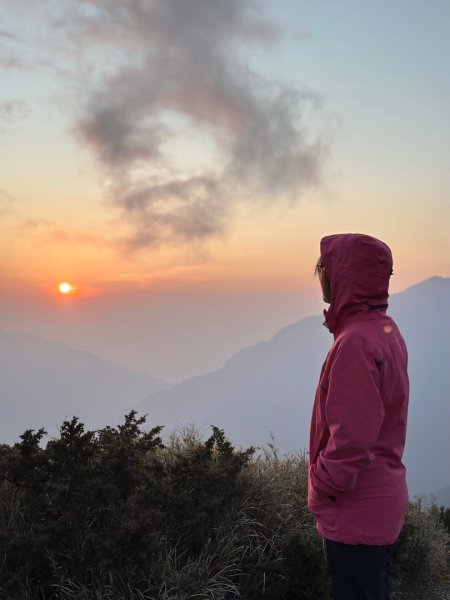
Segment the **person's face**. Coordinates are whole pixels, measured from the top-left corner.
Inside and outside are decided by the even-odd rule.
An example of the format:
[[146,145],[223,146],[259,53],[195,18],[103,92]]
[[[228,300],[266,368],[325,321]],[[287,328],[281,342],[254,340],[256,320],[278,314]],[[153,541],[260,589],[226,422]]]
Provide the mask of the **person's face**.
[[322,264],[320,259],[317,266],[317,270],[322,290],[323,300],[330,305],[331,301],[331,285],[325,269]]

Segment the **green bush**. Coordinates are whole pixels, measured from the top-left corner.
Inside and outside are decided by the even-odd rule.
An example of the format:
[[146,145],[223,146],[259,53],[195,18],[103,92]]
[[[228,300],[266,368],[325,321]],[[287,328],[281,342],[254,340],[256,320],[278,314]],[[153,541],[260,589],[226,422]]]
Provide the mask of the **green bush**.
[[157,567],[163,556],[198,560],[221,517],[243,493],[238,481],[239,472],[253,453],[253,448],[238,453],[226,439],[222,431],[214,427],[212,436],[205,442],[196,441],[184,446],[181,452],[164,448],[159,435],[162,428],[158,426],[145,434],[140,428],[146,420],[131,412],[120,427],[86,432],[76,418],[63,423],[59,438],[48,442],[44,449],[39,446],[46,431],[27,431],[13,448],[3,446],[0,452],[2,524],[0,535],[0,551],[3,561],[0,582],[1,597],[26,598],[59,598],[63,592],[69,597],[81,597],[89,587],[118,589],[121,593],[137,581],[146,581],[139,587],[150,588],[162,585]]
[[[194,599],[239,600],[282,600],[329,600],[330,592],[322,542],[306,504],[307,482],[307,455],[300,453],[279,457],[272,444],[257,456],[254,449],[236,450],[216,426],[206,442],[191,428],[171,435],[164,446],[160,436],[161,426],[143,432],[145,420],[132,411],[119,427],[87,432],[76,418],[63,423],[59,437],[43,445],[44,430],[24,432],[18,445],[0,447],[0,598],[5,599],[187,600]],[[448,537],[437,509],[427,509],[419,502],[411,503],[397,549],[396,579],[443,578],[448,565]]]

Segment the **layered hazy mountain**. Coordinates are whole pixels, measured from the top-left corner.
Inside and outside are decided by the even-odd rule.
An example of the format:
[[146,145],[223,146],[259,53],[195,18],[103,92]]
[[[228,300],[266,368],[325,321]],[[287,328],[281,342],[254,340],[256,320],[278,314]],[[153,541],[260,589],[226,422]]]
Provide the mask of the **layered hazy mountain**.
[[167,383],[144,372],[136,371],[102,359],[91,353],[74,350],[64,345],[38,337],[16,332],[0,331],[0,443],[12,443],[18,441],[18,436],[27,429],[45,427],[50,436],[56,433],[63,420],[76,415],[89,427],[94,428],[117,424],[123,420],[124,406],[137,402],[152,392],[167,387]]
[[[186,380],[173,386],[144,372],[130,369],[87,352],[77,351],[61,344],[23,333],[0,331],[0,443],[14,443],[25,429],[44,427],[53,435],[63,420],[76,415],[91,428],[117,424],[131,407],[149,415],[148,425],[162,424],[166,432],[192,423],[205,435],[209,435],[211,423],[223,428],[234,444],[260,446],[268,442],[272,433],[279,452],[307,450],[312,402],[321,366],[333,338],[322,324],[323,316],[312,316],[285,328],[271,339],[239,351],[220,370]],[[397,321],[409,347],[411,391],[407,445],[405,457],[411,494],[433,494],[445,498],[450,484],[448,461],[450,442],[448,428],[450,421],[450,320],[447,315],[450,302],[450,279],[432,278],[391,297],[389,312]]]
[[[186,380],[168,389],[156,392],[135,407],[150,414],[150,423],[165,425],[166,431],[192,423],[206,435],[211,424],[221,427],[235,444],[259,446],[268,442],[272,433],[279,452],[307,449],[312,402],[321,366],[333,338],[322,324],[324,318],[314,315],[282,330],[269,341],[260,343],[238,352],[220,370]],[[390,297],[389,314],[396,320],[408,345],[411,389],[407,445],[404,459],[407,466],[410,494],[429,494],[450,485],[449,461],[450,451],[450,438],[448,431],[450,420],[450,321],[448,317],[450,302],[450,279],[434,277]]]

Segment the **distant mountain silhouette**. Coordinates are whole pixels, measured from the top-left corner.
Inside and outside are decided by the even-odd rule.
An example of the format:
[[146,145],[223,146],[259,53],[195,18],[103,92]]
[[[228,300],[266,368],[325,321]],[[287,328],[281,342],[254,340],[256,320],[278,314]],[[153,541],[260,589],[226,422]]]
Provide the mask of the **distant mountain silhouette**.
[[167,387],[167,383],[144,372],[136,371],[100,358],[91,353],[73,350],[65,345],[27,334],[0,330],[0,443],[14,443],[25,429],[45,427],[50,435],[54,435],[64,419],[77,415],[89,427],[102,427],[106,425],[115,425],[122,420],[124,406],[138,401],[148,395],[149,389],[153,391]]
[[[209,433],[210,423],[221,427],[235,444],[250,445],[261,445],[269,441],[270,431],[274,435],[276,447],[282,452],[307,449],[311,409],[321,365],[332,342],[332,336],[322,325],[323,317],[315,315],[283,329],[269,341],[246,348],[234,355],[220,370],[186,380],[168,389],[156,392],[135,407],[150,414],[150,423],[165,425],[168,430],[188,424],[195,424],[204,434]],[[407,466],[410,495],[427,494],[450,484],[449,458],[450,454],[450,439],[448,428],[450,421],[450,370],[448,362],[450,354],[450,321],[447,313],[450,302],[450,278],[433,277],[391,297],[388,313],[396,320],[408,344],[411,390],[407,444],[404,459]]]

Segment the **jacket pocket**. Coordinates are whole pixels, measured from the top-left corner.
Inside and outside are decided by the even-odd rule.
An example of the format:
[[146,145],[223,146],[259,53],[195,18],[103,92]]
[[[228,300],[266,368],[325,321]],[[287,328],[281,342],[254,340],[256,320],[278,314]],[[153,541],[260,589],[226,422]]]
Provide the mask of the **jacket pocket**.
[[327,529],[332,529],[336,521],[339,509],[337,498],[325,495],[316,491],[315,489],[311,488],[308,500],[308,508],[320,525]]

